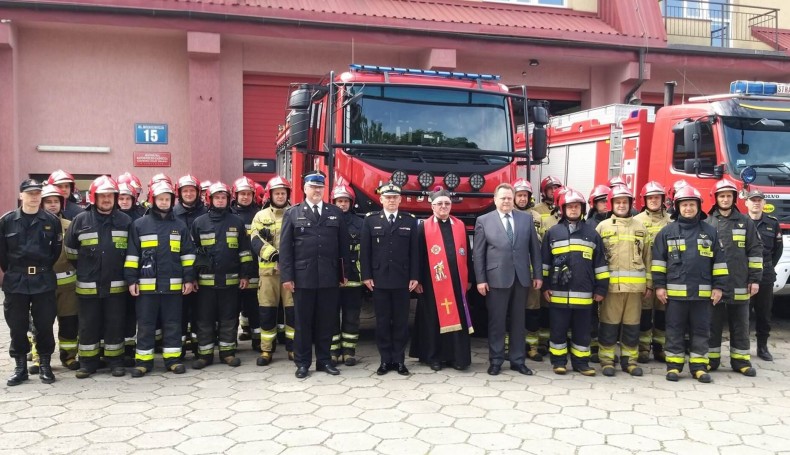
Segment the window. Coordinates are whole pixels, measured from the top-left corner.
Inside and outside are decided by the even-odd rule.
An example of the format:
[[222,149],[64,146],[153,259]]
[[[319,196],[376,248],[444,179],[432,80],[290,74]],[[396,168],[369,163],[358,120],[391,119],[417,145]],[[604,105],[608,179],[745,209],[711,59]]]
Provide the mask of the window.
[[[712,174],[713,168],[717,163],[716,148],[712,127],[709,123],[701,122],[700,127],[701,132],[699,143],[700,172],[706,174]],[[686,151],[684,144],[684,134],[682,130],[675,134],[673,154],[673,168],[682,172],[684,169],[684,159],[694,159],[694,153],[693,149]]]
[[[729,0],[708,0],[704,1],[694,0],[663,0],[661,3],[662,12],[664,17],[687,19],[694,19],[704,21],[708,21],[710,26],[711,47],[730,47],[730,41],[731,35],[730,12],[731,6],[726,2]],[[693,27],[687,31],[695,31],[699,29],[695,26],[689,26]]]
[[490,2],[507,3],[524,4],[528,5],[547,6],[563,7],[567,7],[567,0],[483,0]]

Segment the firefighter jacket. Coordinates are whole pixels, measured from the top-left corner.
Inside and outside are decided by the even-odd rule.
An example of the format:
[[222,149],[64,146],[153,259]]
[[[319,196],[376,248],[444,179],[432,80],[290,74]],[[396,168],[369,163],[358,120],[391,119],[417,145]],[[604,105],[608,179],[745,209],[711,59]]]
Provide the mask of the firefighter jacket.
[[668,298],[675,300],[710,300],[712,289],[723,289],[727,286],[728,272],[726,257],[715,228],[699,219],[699,215],[692,219],[681,217],[675,222],[669,224],[660,230],[653,243],[651,268],[653,284],[656,289],[666,289]]
[[139,293],[158,294],[181,294],[183,283],[194,282],[196,278],[193,267],[195,260],[195,248],[189,232],[183,222],[175,218],[173,210],[163,213],[151,207],[143,217],[135,221],[130,228],[127,254],[124,266],[124,275],[128,285],[139,283]]
[[126,292],[127,288],[124,278],[124,263],[127,253],[129,229],[132,222],[131,218],[117,209],[106,215],[99,213],[94,206],[74,218],[67,231],[64,242],[68,258],[77,270],[76,293],[83,297],[104,298],[112,294],[121,294]]
[[592,227],[596,229],[599,224],[603,221],[609,217],[610,213],[608,212],[598,212],[593,209],[589,212],[585,218],[584,222]]
[[347,277],[348,281],[344,287],[357,287],[362,286],[360,274],[360,265],[359,258],[360,252],[361,236],[363,225],[363,220],[351,210],[343,213],[343,219],[345,222],[348,230],[349,240],[350,269]]
[[62,217],[69,221],[74,219],[78,215],[84,211],[85,209],[78,204],[72,197],[68,197],[66,201],[62,213]]
[[314,215],[309,203],[304,202],[286,210],[282,223],[282,232],[280,238],[280,265],[281,283],[294,282],[297,289],[337,288],[344,278],[349,276],[350,263],[347,227],[342,218],[343,212],[336,206],[324,203],[318,220]]
[[725,217],[720,213],[718,208],[714,208],[705,222],[713,226],[717,231],[719,240],[724,250],[729,274],[726,285],[723,289],[723,299],[737,303],[743,303],[748,302],[750,295],[747,287],[747,283],[761,283],[763,264],[763,245],[753,221],[747,216],[733,208],[729,216]]
[[144,207],[136,203],[128,210],[118,209],[122,212],[131,218],[132,222],[144,215],[146,210]]
[[42,209],[32,216],[24,215],[21,207],[0,217],[0,268],[5,274],[1,289],[7,293],[36,294],[56,290],[56,278],[52,268],[62,252],[62,227],[58,218]]
[[179,200],[175,205],[173,209],[173,213],[175,217],[185,223],[188,229],[191,229],[192,224],[198,217],[207,213],[207,208],[201,199],[199,192],[198,198],[192,207],[184,206]]
[[243,220],[228,209],[210,208],[206,214],[199,217],[192,223],[191,236],[196,246],[196,260],[194,266],[198,279],[198,285],[218,288],[235,287],[239,286],[241,279],[247,279],[258,273],[252,258],[249,239]]
[[251,245],[253,253],[258,259],[259,276],[270,276],[279,274],[278,268],[280,236],[281,236],[283,218],[287,208],[277,208],[271,205],[260,210],[255,216],[251,224]]
[[761,218],[753,221],[760,236],[763,243],[763,273],[760,285],[765,285],[772,286],[776,278],[775,268],[781,258],[783,250],[783,241],[779,221],[775,218],[764,213]]
[[384,212],[369,212],[363,222],[360,250],[360,260],[362,280],[373,279],[375,287],[381,289],[403,289],[408,288],[410,280],[418,280],[420,271],[417,230],[417,223],[414,215],[399,210],[392,223],[387,219]]
[[252,229],[252,223],[255,216],[260,209],[255,203],[251,204],[247,206],[243,206],[239,205],[235,200],[231,206],[231,212],[241,218],[244,223],[247,234],[251,237]]
[[534,205],[525,209],[516,209],[529,214],[532,216],[536,231],[538,235],[539,240],[541,239],[543,234],[544,234],[542,224],[542,217],[540,213],[535,210]]
[[647,230],[648,234],[648,246],[652,251],[652,245],[657,234],[662,228],[671,222],[670,214],[666,210],[661,210],[657,212],[652,212],[646,209],[633,217],[635,219],[643,224]]
[[[531,208],[540,215],[536,218],[541,220],[542,231],[543,232],[539,231],[539,236],[542,237],[545,233],[551,226],[555,225],[557,219],[553,222],[550,221],[549,218],[555,218],[554,213],[555,209],[554,205],[544,201],[540,203]],[[547,226],[547,222],[549,223]]]
[[[77,280],[75,267],[71,263],[68,258],[67,250],[64,237],[63,249],[58,259],[54,265],[53,269],[56,275],[57,285],[62,286],[69,284],[74,284]],[[61,226],[64,233],[66,233],[71,221],[63,218],[61,214],[60,218]]]
[[544,280],[542,289],[552,291],[550,303],[575,307],[589,308],[592,304],[594,294],[606,296],[609,283],[609,273],[604,252],[604,247],[600,236],[593,228],[581,221],[577,222],[577,229],[571,234],[568,220],[562,220],[547,231],[542,243],[542,263]]
[[610,275],[608,289],[610,293],[644,293],[647,287],[652,289],[652,281],[650,273],[651,257],[648,241],[648,232],[642,223],[633,217],[620,218],[613,214],[611,217],[599,223],[596,229],[603,241],[606,259]]

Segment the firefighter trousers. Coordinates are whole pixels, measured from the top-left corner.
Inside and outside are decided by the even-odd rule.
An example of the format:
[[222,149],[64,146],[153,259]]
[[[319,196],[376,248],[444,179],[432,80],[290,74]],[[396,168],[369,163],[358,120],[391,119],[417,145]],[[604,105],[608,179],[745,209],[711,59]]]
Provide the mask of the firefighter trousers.
[[182,343],[191,338],[192,333],[195,333],[195,312],[194,308],[196,307],[199,293],[198,291],[194,291],[189,294],[182,297],[181,335]]
[[331,363],[330,349],[332,337],[336,329],[337,323],[339,288],[328,288],[306,289],[297,287],[293,294],[294,299],[295,329],[294,347],[295,363],[297,367],[310,367],[312,363],[312,351],[314,345],[317,365],[325,365]]
[[76,282],[58,285],[56,292],[58,331],[58,343],[61,363],[65,366],[68,366],[76,361],[78,349],[79,311],[79,304],[76,292]]
[[589,366],[591,336],[590,331],[592,315],[592,305],[582,306],[575,306],[551,304],[550,308],[551,328],[551,335],[549,348],[552,366],[566,367],[569,352],[568,345],[568,330],[572,329],[570,352],[571,364],[574,369],[587,370]]
[[539,289],[534,289],[530,287],[527,294],[527,300],[525,312],[525,321],[526,337],[525,339],[528,349],[538,348],[540,341],[541,315],[541,306],[540,308],[541,293]]
[[54,352],[55,344],[53,328],[56,315],[56,305],[55,290],[34,294],[5,293],[4,304],[4,318],[9,328],[11,337],[10,352],[11,357],[26,356],[31,350],[31,342],[27,335],[31,316],[35,330],[35,341],[36,349],[39,355],[50,355]]
[[599,352],[601,366],[614,364],[615,350],[619,335],[621,346],[621,365],[636,364],[638,351],[639,327],[640,322],[642,293],[636,292],[609,292],[600,307]]
[[104,356],[110,368],[122,366],[123,361],[126,306],[126,298],[125,293],[121,293],[102,298],[79,296],[79,318],[80,322],[79,335],[79,353],[81,367],[91,371],[95,371],[100,367],[101,342],[104,341],[103,348]]
[[127,292],[125,295],[126,307],[124,337],[124,341],[126,353],[125,356],[134,357],[134,349],[136,345],[136,325],[137,321],[135,308],[136,302],[136,298]]
[[674,370],[682,371],[685,363],[685,336],[688,331],[690,343],[690,350],[689,367],[692,372],[699,371],[706,371],[708,362],[711,304],[711,300],[681,300],[669,299],[666,306],[666,342],[665,349],[667,370]]
[[755,326],[756,332],[755,332],[758,343],[765,343],[769,337],[771,328],[770,324],[774,294],[773,289],[773,283],[761,283],[758,293],[751,297],[750,301],[754,311]]
[[405,351],[409,335],[408,319],[410,308],[410,293],[408,288],[392,289],[382,289],[375,287],[372,292],[376,322],[376,344],[382,363],[403,363],[405,359]]
[[340,309],[340,326],[333,337],[331,349],[333,357],[339,357],[341,354],[347,356],[355,356],[355,351],[359,336],[360,317],[363,293],[363,289],[360,285],[353,287],[344,287],[340,288],[340,301],[339,305]]
[[[261,338],[260,318],[258,298],[258,288],[252,289],[248,288],[239,291],[239,308],[241,312],[242,320],[242,328],[245,332],[249,331],[250,337],[253,341],[253,345],[257,344]],[[246,327],[243,326],[246,321]]]
[[640,319],[639,352],[649,352],[652,346],[654,352],[662,351],[666,341],[666,307],[657,299],[654,293],[648,298],[642,298],[642,309]]
[[193,310],[193,314],[198,344],[198,356],[210,363],[213,362],[215,342],[219,342],[219,359],[235,356],[237,347],[238,315],[238,299],[239,289],[235,287],[219,288],[206,286],[202,286]]
[[163,356],[166,369],[170,370],[172,366],[181,363],[180,359],[182,350],[181,332],[182,322],[182,294],[140,294],[136,301],[137,327],[137,342],[135,360],[135,367],[143,367],[148,371],[153,370],[154,356],[154,343],[157,319],[160,320],[163,339]]
[[722,299],[718,305],[714,306],[711,313],[709,347],[710,370],[715,370],[721,364],[721,347],[724,324],[728,326],[730,342],[730,364],[733,370],[737,371],[745,367],[751,367],[750,356],[749,321],[749,302],[735,303],[731,300]]
[[274,343],[277,336],[277,323],[278,309],[281,301],[284,308],[286,343],[286,350],[290,352],[294,351],[294,329],[295,325],[294,300],[294,294],[283,288],[279,275],[260,276],[258,295],[258,308],[261,333],[261,351],[271,353],[274,349]]

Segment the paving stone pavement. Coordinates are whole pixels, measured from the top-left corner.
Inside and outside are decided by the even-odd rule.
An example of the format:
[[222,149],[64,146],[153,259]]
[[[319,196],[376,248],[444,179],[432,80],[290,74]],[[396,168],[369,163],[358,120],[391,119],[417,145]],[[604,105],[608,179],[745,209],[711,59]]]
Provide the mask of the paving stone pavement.
[[[621,372],[614,378],[553,375],[547,362],[528,364],[538,371],[536,376],[523,376],[506,369],[497,377],[486,375],[487,348],[484,339],[473,339],[473,365],[467,373],[448,369],[438,372],[408,360],[412,376],[376,375],[378,360],[373,339],[362,339],[359,366],[342,368],[340,377],[313,371],[307,379],[297,380],[281,348],[270,367],[257,367],[248,341],[242,343],[240,368],[217,365],[179,375],[165,373],[158,358],[155,372],[141,379],[111,377],[106,370],[82,381],[58,365],[55,370],[58,381],[50,386],[40,383],[37,377],[18,387],[0,387],[0,454],[253,454],[315,455],[330,454],[548,454],[790,454],[790,320],[777,321],[770,343],[776,362],[770,363],[753,358],[759,375],[750,379],[726,370],[714,373],[714,384],[699,384],[686,373],[678,384],[665,381],[663,364],[649,363],[644,377],[632,378]],[[7,325],[0,322],[0,351],[7,352],[9,340]],[[3,381],[12,368],[10,359],[2,353],[0,363]]]

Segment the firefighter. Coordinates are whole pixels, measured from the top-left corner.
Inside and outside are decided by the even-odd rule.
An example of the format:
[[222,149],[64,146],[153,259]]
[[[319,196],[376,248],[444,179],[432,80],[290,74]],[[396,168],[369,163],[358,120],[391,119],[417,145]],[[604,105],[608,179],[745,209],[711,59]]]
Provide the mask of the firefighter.
[[608,218],[610,214],[609,199],[612,189],[605,185],[597,185],[591,192],[589,198],[589,205],[590,209],[585,218],[585,222],[590,225],[595,229],[600,222]]
[[637,365],[639,330],[642,300],[652,295],[652,282],[648,272],[651,258],[648,246],[648,233],[643,224],[630,214],[635,198],[628,188],[619,184],[611,190],[608,202],[612,211],[612,216],[598,224],[596,230],[603,240],[610,275],[608,292],[601,306],[599,335],[600,351],[599,355],[603,376],[615,376],[615,348],[619,337],[621,349],[620,362],[622,370],[633,376],[643,376],[642,368]]
[[707,372],[709,341],[711,302],[715,308],[719,303],[728,278],[726,258],[715,228],[701,221],[707,216],[701,210],[702,200],[700,192],[688,184],[675,193],[672,219],[677,221],[670,223],[660,230],[655,239],[652,251],[651,273],[656,295],[659,301],[666,306],[666,380],[676,382],[685,364],[685,335],[688,331],[690,343],[689,367],[692,377],[703,383],[709,383],[713,380]]
[[749,321],[749,299],[759,291],[763,268],[763,245],[753,221],[748,216],[741,213],[735,205],[738,191],[734,184],[726,180],[719,180],[711,192],[714,203],[706,221],[716,229],[725,252],[729,276],[722,298],[723,304],[715,307],[711,316],[711,327],[709,351],[709,371],[716,371],[721,364],[721,342],[724,323],[727,321],[730,335],[730,364],[734,371],[752,377],[756,375],[756,370],[752,367],[750,358]]
[[[239,292],[240,325],[242,331],[239,337],[240,341],[251,340],[252,349],[257,352],[261,351],[260,325],[257,296],[259,283],[257,269],[254,274],[249,277],[248,286]],[[255,201],[255,181],[243,176],[235,180],[231,190],[233,199],[231,205],[231,212],[241,218],[244,223],[248,239],[251,235],[253,219],[261,207]]]
[[670,190],[667,200],[665,204],[667,207],[667,212],[670,216],[674,214],[674,201],[676,193],[685,186],[689,186],[689,183],[683,179],[679,179],[673,183],[672,187]]
[[[666,324],[665,313],[665,306],[656,297],[654,292],[643,299],[640,320],[639,354],[637,359],[638,363],[647,363],[652,349],[654,359],[661,362],[665,361],[664,349]],[[667,212],[665,203],[666,195],[665,189],[659,182],[649,181],[642,188],[640,194],[643,204],[643,210],[634,218],[645,226],[648,234],[647,247],[651,249],[657,233],[670,222],[670,216]]]
[[198,196],[205,207],[210,204],[210,199],[208,195],[208,191],[212,183],[209,179],[200,183],[199,192]]
[[[153,206],[154,198],[152,188],[155,184],[161,181],[166,181],[171,187],[175,187],[170,177],[163,173],[157,173],[150,180],[148,186],[147,201],[147,205],[149,208]],[[155,332],[155,350],[158,354],[162,352],[162,341],[163,339],[162,334],[161,321],[157,321]],[[135,352],[136,354],[136,347]]]
[[104,340],[103,356],[115,378],[127,374],[123,364],[127,286],[124,280],[124,260],[126,256],[129,230],[132,220],[116,207],[119,192],[117,183],[109,176],[100,176],[91,183],[89,190],[89,208],[75,217],[66,233],[64,241],[69,259],[77,270],[76,292],[79,300],[79,314],[80,324],[79,343],[80,367],[76,374],[77,378],[84,379],[94,374],[100,367],[101,340]]
[[[134,221],[142,216],[146,209],[138,202],[142,188],[138,179],[127,172],[118,177],[119,181],[123,180],[123,183],[118,182],[118,204],[120,211],[124,213]],[[126,306],[124,339],[124,367],[134,367],[134,361],[136,342],[136,324],[135,303],[136,299],[127,290],[125,293],[126,297]]]
[[83,210],[79,204],[81,201],[80,194],[77,188],[73,175],[63,170],[59,169],[51,173],[46,183],[57,187],[65,196],[65,203],[63,209],[63,219],[71,220]]
[[783,252],[782,235],[778,219],[764,213],[765,201],[765,195],[759,189],[753,189],[746,195],[746,206],[748,210],[748,214],[754,223],[763,243],[763,274],[758,292],[752,297],[751,302],[754,310],[757,346],[757,356],[766,361],[774,361],[768,349],[767,342],[770,332],[770,327],[773,298],[773,285],[776,278],[775,268]]
[[[77,278],[74,266],[68,260],[64,242],[64,249],[53,268],[56,274],[57,284],[56,299],[57,305],[58,339],[60,358],[62,365],[68,369],[73,371],[80,368],[80,364],[77,359],[78,345],[78,314],[79,306],[76,293],[76,284]],[[65,195],[55,185],[45,185],[42,191],[42,208],[59,218],[64,233],[71,222],[62,217],[62,208],[65,204]],[[38,373],[38,358],[33,358],[35,370],[31,367],[29,373],[34,374]]]
[[602,241],[597,232],[582,220],[586,205],[584,196],[576,190],[568,189],[558,199],[561,216],[560,222],[547,231],[542,244],[543,274],[545,278],[543,286],[545,299],[550,302],[551,320],[551,338],[550,351],[554,374],[564,375],[567,371],[568,342],[568,329],[572,329],[570,356],[573,370],[587,376],[594,376],[597,372],[589,366],[590,348],[590,331],[593,301],[602,301],[607,294],[609,275]]
[[263,209],[256,214],[251,225],[251,244],[253,253],[258,259],[259,284],[258,293],[258,304],[261,344],[261,353],[257,361],[257,366],[265,366],[271,363],[277,336],[277,314],[281,301],[284,308],[286,341],[286,349],[289,360],[294,360],[293,348],[295,317],[293,296],[292,292],[284,288],[280,279],[280,270],[278,266],[280,242],[283,218],[289,206],[291,187],[289,180],[279,176],[268,180],[265,191],[268,201]]
[[[548,176],[541,180],[540,184],[541,202],[535,205],[534,210],[541,215],[541,221],[545,224],[546,219],[550,217],[554,211],[555,207],[555,192],[563,186],[559,179],[553,176]],[[546,231],[549,228],[544,225],[543,227]]]
[[339,288],[346,280],[350,264],[347,228],[342,219],[342,211],[335,206],[323,203],[325,177],[319,173],[312,173],[304,177],[305,200],[287,210],[283,218],[279,247],[279,258],[280,276],[284,289],[294,293],[295,333],[294,350],[296,369],[295,376],[301,379],[307,377],[312,360],[312,348],[315,347],[316,369],[337,376],[339,371],[331,362],[331,341],[337,323]]
[[185,373],[185,368],[181,361],[181,336],[182,296],[192,292],[195,277],[193,266],[195,259],[195,249],[186,226],[172,214],[176,192],[167,181],[159,181],[152,186],[151,193],[154,203],[144,216],[133,223],[130,230],[127,255],[124,267],[124,274],[131,294],[137,298],[136,310],[138,326],[135,368],[131,372],[133,377],[142,377],[153,369],[155,330],[157,319],[161,320],[163,335],[163,356],[166,369],[177,374]]
[[209,187],[210,203],[207,214],[198,217],[192,225],[191,236],[195,243],[197,254],[195,265],[200,290],[194,310],[194,318],[198,341],[198,358],[192,363],[193,369],[201,369],[213,363],[215,340],[218,340],[220,361],[232,367],[238,367],[242,362],[236,356],[239,291],[247,288],[249,278],[256,270],[253,263],[247,231],[243,220],[230,211],[230,189],[223,182],[215,182]]
[[360,277],[359,258],[361,235],[363,220],[354,212],[355,193],[348,183],[339,182],[332,191],[331,199],[343,212],[343,217],[348,231],[351,262],[350,267],[350,276],[347,277],[348,281],[340,288],[340,324],[337,331],[332,340],[332,361],[336,363],[342,363],[347,366],[353,366],[357,364],[356,349],[359,333],[360,317],[363,294],[362,282]]
[[[544,332],[545,339],[541,340],[541,307],[540,290],[530,287],[528,293],[525,314],[527,352],[526,357],[533,361],[540,362],[543,360],[543,356],[538,352],[538,348],[548,340],[548,325],[546,325]],[[533,190],[530,182],[526,179],[520,178],[515,181],[513,185],[515,192],[514,204],[516,209],[529,213],[532,217],[539,240],[542,236],[542,219],[540,213],[534,210],[534,204],[532,200],[532,196]],[[506,333],[505,347],[509,344]]]
[[[176,218],[184,222],[190,233],[192,225],[195,220],[207,212],[207,204],[201,196],[201,183],[195,176],[188,174],[179,178],[175,187],[177,199],[173,212]],[[182,300],[182,336],[184,349],[182,356],[188,351],[196,352],[197,348],[195,332],[194,309],[197,304],[198,292],[196,288],[191,293],[184,296]]]
[[27,179],[20,183],[20,207],[0,217],[0,268],[4,273],[2,288],[4,292],[4,316],[11,335],[10,354],[15,360],[15,371],[7,380],[7,386],[17,386],[28,379],[27,357],[31,344],[27,336],[31,312],[36,334],[35,342],[40,358],[39,376],[42,382],[48,384],[56,380],[51,368],[51,356],[55,347],[53,327],[56,316],[56,293],[57,281],[53,267],[62,253],[62,229],[59,219],[41,208],[42,183],[32,179]]

